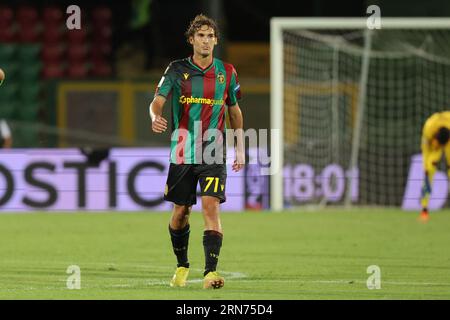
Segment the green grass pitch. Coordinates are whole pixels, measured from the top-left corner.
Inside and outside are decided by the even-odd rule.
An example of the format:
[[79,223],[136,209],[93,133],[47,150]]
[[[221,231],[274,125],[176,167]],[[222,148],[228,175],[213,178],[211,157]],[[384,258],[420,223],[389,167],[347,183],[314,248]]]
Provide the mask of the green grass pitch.
[[[265,212],[221,213],[225,236],[218,268],[226,278],[225,287],[219,290],[203,290],[201,281],[204,264],[202,241],[203,221],[200,213],[193,213],[191,217],[190,259],[191,271],[188,286],[184,288],[170,288],[168,284],[175,268],[175,258],[172,252],[167,227],[170,215],[166,213],[128,213],[0,214],[0,299],[221,299],[277,299],[450,299],[450,210],[431,213],[431,219],[426,225],[415,221],[418,214],[394,209],[354,209],[347,211],[334,209],[313,212],[302,211],[278,213]],[[68,290],[65,284],[69,275],[65,273],[69,265],[79,265],[81,272],[81,290]],[[372,264],[381,268],[381,289],[368,290],[366,283],[369,275],[366,270]]]

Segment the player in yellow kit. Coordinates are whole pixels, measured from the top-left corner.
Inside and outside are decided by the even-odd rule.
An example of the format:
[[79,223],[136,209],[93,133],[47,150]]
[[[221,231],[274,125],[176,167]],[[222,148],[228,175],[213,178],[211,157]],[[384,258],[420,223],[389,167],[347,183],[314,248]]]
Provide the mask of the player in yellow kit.
[[422,139],[421,146],[423,158],[423,163],[425,174],[425,179],[422,190],[422,196],[421,200],[422,210],[420,217],[421,221],[428,221],[429,217],[428,208],[429,199],[431,192],[433,177],[437,169],[437,166],[444,152],[447,164],[447,171],[449,178],[450,176],[450,111],[442,111],[434,114],[428,118],[424,125],[422,133]]

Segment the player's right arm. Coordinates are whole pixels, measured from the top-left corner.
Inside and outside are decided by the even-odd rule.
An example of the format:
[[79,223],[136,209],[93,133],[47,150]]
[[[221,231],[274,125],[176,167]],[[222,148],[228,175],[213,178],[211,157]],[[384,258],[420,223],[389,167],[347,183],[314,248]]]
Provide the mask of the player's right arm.
[[163,107],[166,101],[167,97],[171,91],[173,87],[174,81],[174,68],[172,62],[167,68],[157,87],[154,99],[153,100],[149,107],[149,114],[152,121],[152,131],[156,133],[163,133],[167,128],[167,120],[162,117]]
[[165,103],[166,99],[166,98],[160,95],[156,95],[154,99],[150,105],[149,110],[150,115],[152,122],[152,131],[156,133],[162,133],[166,131],[167,127],[167,121],[166,119],[162,117],[163,107]]
[[432,182],[433,178],[436,168],[432,158],[433,151],[437,146],[433,146],[434,141],[433,137],[436,129],[435,126],[437,115],[435,114],[430,117],[425,123],[423,128],[421,142],[421,146],[423,166],[425,176],[421,192],[421,196],[422,214],[427,214],[428,210],[429,200],[432,190]]
[[423,158],[424,170],[430,169],[431,168],[427,168],[427,161],[426,161],[430,154],[432,150],[433,146],[433,137],[435,133],[436,130],[435,125],[436,120],[438,116],[437,114],[434,114],[428,118],[425,123],[423,127],[421,141],[421,149]]
[[424,136],[422,136],[421,147],[422,154],[423,166],[425,172],[429,171],[432,168],[429,168],[429,162],[428,160],[430,156],[432,148],[431,141]]

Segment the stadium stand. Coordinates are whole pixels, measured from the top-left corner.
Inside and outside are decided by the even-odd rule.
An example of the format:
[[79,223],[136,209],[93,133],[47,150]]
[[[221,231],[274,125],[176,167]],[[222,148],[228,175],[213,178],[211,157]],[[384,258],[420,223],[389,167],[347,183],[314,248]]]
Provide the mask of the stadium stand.
[[[89,77],[106,78],[113,76],[113,71],[111,67],[112,45],[112,11],[106,7],[94,7],[82,17],[83,28],[79,30],[68,30],[66,26],[66,14],[62,7],[51,5],[46,6],[30,5],[24,5],[12,6],[0,5],[0,55],[1,67],[7,75],[7,84],[2,87],[0,98],[0,117],[15,121],[38,122],[45,95],[46,81],[62,79],[70,79],[81,80]],[[15,146],[34,146],[38,139],[36,133],[31,129],[27,131],[20,129],[15,140]]]

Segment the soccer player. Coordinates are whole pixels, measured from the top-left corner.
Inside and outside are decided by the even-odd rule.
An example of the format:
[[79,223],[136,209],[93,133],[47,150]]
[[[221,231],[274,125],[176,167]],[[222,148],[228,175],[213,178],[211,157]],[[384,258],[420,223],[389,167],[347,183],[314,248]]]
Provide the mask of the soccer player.
[[1,86],[5,78],[5,74],[3,70],[0,68],[0,86]]
[[190,231],[189,218],[193,204],[196,204],[196,189],[199,182],[204,224],[203,242],[205,259],[203,288],[222,288],[225,280],[216,270],[223,237],[223,232],[219,215],[219,204],[225,202],[226,167],[225,120],[228,111],[231,127],[237,131],[236,157],[232,167],[233,171],[238,171],[244,166],[243,135],[243,117],[238,103],[241,93],[236,71],[233,66],[214,57],[213,51],[218,39],[218,29],[215,21],[203,15],[199,15],[191,22],[186,34],[187,41],[193,47],[193,54],[189,57],[170,63],[157,87],[154,99],[150,105],[149,111],[152,121],[152,130],[157,133],[163,133],[167,128],[167,120],[162,117],[163,106],[171,93],[172,113],[172,128],[170,166],[163,199],[174,203],[172,215],[169,225],[169,231],[174,252],[177,259],[177,268],[169,285],[176,287],[185,287],[189,271],[188,252],[188,243]]
[[425,123],[423,129],[421,146],[423,158],[423,165],[425,173],[425,180],[422,189],[422,197],[421,201],[422,209],[420,219],[425,222],[429,220],[428,205],[432,187],[433,177],[437,169],[437,165],[441,159],[444,152],[447,163],[447,173],[450,178],[450,111],[446,111],[436,113],[429,117]]
[[0,148],[11,148],[12,146],[12,137],[10,129],[7,123],[4,119],[0,119]]
[[[12,138],[10,129],[6,121],[2,119],[0,119],[0,148],[11,148],[12,144]],[[5,74],[3,70],[0,68],[0,86],[1,86],[5,78]]]

